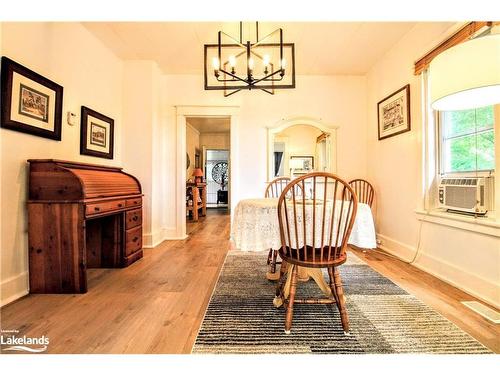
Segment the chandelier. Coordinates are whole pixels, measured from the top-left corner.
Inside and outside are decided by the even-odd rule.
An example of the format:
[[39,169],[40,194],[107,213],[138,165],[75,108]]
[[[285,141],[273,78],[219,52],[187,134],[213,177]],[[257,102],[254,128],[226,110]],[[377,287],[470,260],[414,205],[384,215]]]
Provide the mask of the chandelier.
[[224,90],[225,98],[244,89],[258,89],[270,94],[274,94],[276,89],[290,89],[295,88],[295,70],[294,43],[283,43],[283,30],[279,28],[259,40],[259,23],[255,23],[256,42],[243,41],[243,26],[241,21],[239,27],[240,34],[238,40],[220,30],[218,34],[218,44],[204,44],[204,82],[205,90]]

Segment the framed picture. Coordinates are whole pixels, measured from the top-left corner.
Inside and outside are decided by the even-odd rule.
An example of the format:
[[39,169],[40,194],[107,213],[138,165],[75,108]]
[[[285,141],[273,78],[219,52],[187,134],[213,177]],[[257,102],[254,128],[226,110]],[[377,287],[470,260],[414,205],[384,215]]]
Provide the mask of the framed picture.
[[113,159],[114,135],[114,120],[89,108],[82,106],[81,111],[81,125],[80,148],[80,153],[83,155],[87,155],[110,159]]
[[306,172],[307,171],[312,171],[314,168],[314,156],[290,156],[289,167],[293,169],[297,172],[302,171]]
[[33,71],[4,56],[1,60],[1,127],[38,136],[61,141],[63,91],[63,87]]
[[399,134],[406,132],[411,130],[410,117],[410,85],[408,84],[382,100],[378,104],[378,139],[380,140]]

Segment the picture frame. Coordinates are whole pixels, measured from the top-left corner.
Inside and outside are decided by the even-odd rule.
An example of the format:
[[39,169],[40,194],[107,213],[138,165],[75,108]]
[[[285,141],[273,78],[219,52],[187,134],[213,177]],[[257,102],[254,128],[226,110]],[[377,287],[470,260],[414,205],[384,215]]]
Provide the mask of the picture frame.
[[113,159],[114,143],[114,121],[113,119],[82,105],[81,110],[80,148],[80,154],[104,158],[109,159]]
[[378,126],[378,140],[385,139],[411,130],[410,103],[410,85],[408,84],[378,102],[377,106]]
[[61,140],[62,122],[63,88],[62,86],[18,63],[3,55],[1,61],[1,76],[0,81],[1,91],[0,96],[1,104],[0,127],[37,136],[59,141]]
[[[303,171],[305,172],[314,170],[314,156],[310,155],[292,155],[289,162],[290,166],[297,172]],[[296,165],[301,165],[301,167],[296,167]]]

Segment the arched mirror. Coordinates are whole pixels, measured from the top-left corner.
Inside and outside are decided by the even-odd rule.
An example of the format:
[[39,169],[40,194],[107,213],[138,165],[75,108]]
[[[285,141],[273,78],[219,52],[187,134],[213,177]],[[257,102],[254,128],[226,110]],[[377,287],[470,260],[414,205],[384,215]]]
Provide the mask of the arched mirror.
[[292,179],[313,171],[322,171],[335,173],[336,169],[336,127],[326,125],[320,121],[308,118],[295,118],[297,119],[285,120],[268,129],[268,182],[277,177],[287,176],[293,178]]

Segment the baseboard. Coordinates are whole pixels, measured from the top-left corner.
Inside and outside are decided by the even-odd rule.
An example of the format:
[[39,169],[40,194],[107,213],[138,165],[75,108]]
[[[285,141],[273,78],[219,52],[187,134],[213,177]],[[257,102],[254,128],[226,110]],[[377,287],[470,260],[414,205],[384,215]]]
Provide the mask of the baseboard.
[[[421,250],[416,261],[412,265],[421,270],[495,307],[500,309],[500,302],[498,299],[498,286],[493,282],[484,279],[441,259],[436,258],[429,254]],[[382,234],[376,236],[383,241],[378,247],[382,250],[397,257],[402,260],[408,262],[412,260],[415,254],[416,249]]]
[[7,279],[1,282],[0,285],[1,295],[0,306],[3,306],[12,302],[28,294],[29,294],[28,272],[24,272],[18,275]]
[[143,236],[143,248],[153,248],[159,245],[164,241],[169,240],[183,240],[187,238],[187,235],[183,236],[178,236],[177,231],[175,227],[170,227],[168,228],[163,228],[156,232],[145,234]]
[[164,228],[165,241],[166,240],[183,240],[189,237],[188,236],[187,234],[180,236],[176,227],[171,227],[167,228]]

